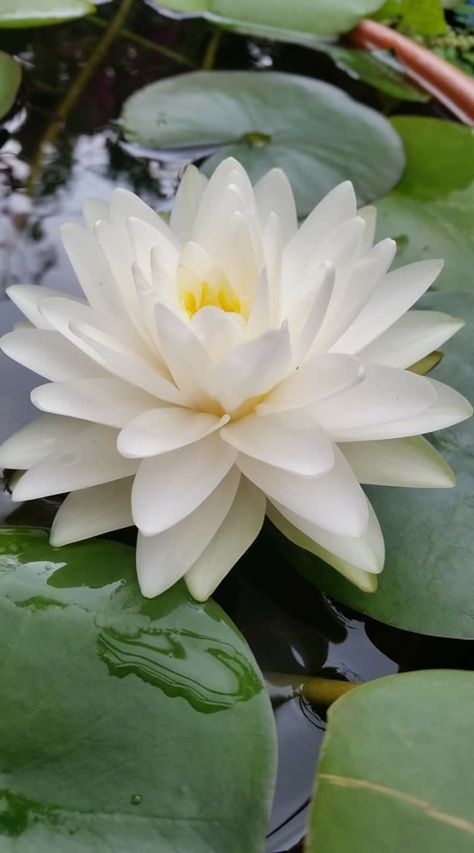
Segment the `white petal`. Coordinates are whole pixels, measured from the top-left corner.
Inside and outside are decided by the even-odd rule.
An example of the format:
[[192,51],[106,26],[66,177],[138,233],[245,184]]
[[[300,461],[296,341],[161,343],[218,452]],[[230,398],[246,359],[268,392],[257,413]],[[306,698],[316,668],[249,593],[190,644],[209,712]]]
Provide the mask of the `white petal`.
[[192,399],[199,399],[206,379],[212,369],[212,362],[206,350],[188,323],[184,322],[172,310],[160,304],[155,307],[155,319],[157,332],[161,353],[170,372],[179,388]]
[[240,474],[234,466],[205,501],[200,504],[197,509],[177,524],[154,536],[146,537],[139,533],[137,545],[137,570],[139,583],[142,594],[147,597],[157,596],[172,585],[184,575],[206,548],[225,518],[234,500],[240,480]]
[[52,525],[50,537],[50,542],[55,548],[71,543],[94,537],[109,532],[122,529],[133,525],[131,509],[131,499],[132,477],[119,480],[72,492],[67,496],[57,512]]
[[50,455],[27,471],[14,489],[12,496],[14,501],[28,500],[85,488],[133,475],[137,469],[136,460],[124,459],[116,450],[117,431],[108,427],[93,425],[87,427],[79,433],[57,443],[57,447]]
[[12,285],[6,289],[6,293],[12,301],[22,312],[29,321],[36,327],[40,329],[51,329],[52,327],[45,317],[40,308],[48,298],[57,298],[63,295],[59,292],[42,286],[32,285]]
[[[432,386],[426,378],[410,372],[383,366],[370,364],[365,367],[365,378],[359,383],[337,395],[320,401],[314,405],[312,410],[319,423],[336,441],[347,441],[358,440],[352,436],[360,430],[373,427],[377,429],[394,421],[413,417],[429,409],[436,399],[436,395]],[[381,438],[390,436],[380,435]]]
[[422,437],[405,437],[407,438],[364,442],[343,443],[339,446],[360,482],[367,484],[424,488],[441,488],[452,487],[455,483],[454,474],[441,455]]
[[133,193],[123,188],[117,188],[112,193],[110,199],[110,220],[112,224],[118,231],[120,238],[127,239],[128,225],[128,221],[132,218],[140,220],[158,232],[170,242],[178,248],[179,242],[169,226],[160,215]]
[[305,284],[303,292],[299,291],[288,313],[288,320],[293,343],[295,361],[299,364],[302,360],[311,346],[324,320],[333,293],[335,281],[335,269],[332,263],[325,261],[311,275]]
[[22,365],[52,381],[59,381],[104,375],[104,370],[71,343],[63,338],[59,332],[52,330],[18,328],[0,338],[0,348],[7,355]]
[[164,407],[143,412],[124,427],[119,435],[117,445],[120,453],[127,457],[136,458],[148,457],[170,452],[200,440],[226,424],[229,418],[225,416],[220,419],[212,414],[200,413],[184,408]]
[[254,189],[258,213],[262,228],[267,224],[272,213],[277,215],[281,223],[283,245],[286,245],[296,232],[298,223],[293,191],[286,175],[281,169],[275,168],[269,171],[255,184]]
[[339,351],[355,353],[369,344],[385,331],[403,315],[425,292],[438,276],[444,263],[439,260],[425,260],[408,265],[389,272],[384,278],[357,318],[339,340],[337,346]]
[[465,323],[461,320],[441,312],[431,311],[413,310],[408,312],[372,343],[359,352],[359,357],[365,361],[369,361],[391,366],[405,368],[413,364],[443,344],[457,332]]
[[377,587],[377,575],[383,568],[385,553],[383,537],[378,521],[372,508],[369,503],[369,520],[366,532],[360,537],[350,537],[331,534],[327,531],[310,524],[296,515],[277,505],[268,504],[267,513],[272,522],[290,541],[314,554],[329,564],[364,592],[374,592]]
[[264,334],[273,324],[273,307],[271,303],[271,294],[267,274],[264,268],[260,274],[253,296],[252,304],[247,326],[247,333],[249,337],[254,337]]
[[70,417],[79,418],[114,427],[121,428],[141,412],[156,406],[156,399],[142,390],[117,378],[105,378],[83,379],[65,383],[58,382],[38,387],[31,392],[31,401],[40,410]]
[[181,180],[175,199],[173,208],[170,218],[170,227],[183,244],[187,242],[190,238],[194,222],[203,194],[208,182],[206,177],[194,166],[190,165],[186,169]]
[[179,259],[179,251],[177,245],[171,238],[142,220],[132,216],[128,221],[134,256],[143,274],[150,281],[152,277],[151,259],[152,251],[156,252],[163,268],[169,276],[175,277]]
[[375,237],[377,214],[377,210],[375,206],[367,205],[357,211],[357,216],[358,216],[364,219],[365,225],[363,243],[361,248],[363,252],[369,251],[371,248]]
[[193,227],[191,238],[208,249],[212,249],[215,226],[220,224],[221,211],[225,210],[229,216],[234,212],[255,207],[253,189],[247,174],[239,162],[233,158],[225,158],[214,171],[203,193]]
[[328,353],[314,356],[275,388],[256,409],[257,414],[265,415],[309,406],[316,402],[333,396],[353,387],[362,381],[365,375],[361,362],[355,357],[342,354]]
[[242,478],[235,500],[223,523],[203,553],[185,575],[185,581],[192,596],[199,601],[205,601],[213,592],[219,584],[258,536],[264,521],[266,501],[264,495]]
[[222,438],[235,448],[245,454],[266,463],[302,476],[314,477],[330,469],[334,463],[334,452],[332,444],[327,435],[314,424],[304,429],[304,422],[288,415],[277,415],[266,417],[251,415],[225,427],[221,431]]
[[141,463],[132,489],[132,509],[135,523],[141,532],[147,536],[154,535],[176,524],[196,509],[209,495],[226,475],[234,463],[237,454],[235,450],[221,440],[218,434],[212,434],[200,441],[186,446],[178,450],[145,460]]
[[108,220],[110,216],[109,204],[104,200],[92,197],[89,197],[84,199],[82,206],[83,216],[86,224],[89,230],[93,232],[94,225],[100,220]]
[[93,234],[85,228],[74,223],[67,223],[61,227],[61,236],[64,247],[83,291],[90,305],[100,312],[107,314],[111,311],[118,314],[123,312],[123,305],[116,287],[113,275],[104,255]]
[[273,325],[277,326],[280,325],[282,319],[281,302],[281,280],[283,247],[282,226],[279,218],[276,214],[272,213],[262,233],[262,247],[270,296],[270,303],[273,307],[272,314]]
[[436,395],[435,401],[429,407],[417,414],[387,423],[370,425],[356,429],[349,430],[350,435],[340,439],[342,441],[364,441],[397,438],[432,432],[458,423],[470,417],[474,411],[468,400],[456,391],[448,386],[431,379],[427,379]]
[[338,186],[324,197],[303,223],[285,248],[284,254],[283,269],[284,280],[289,286],[291,281],[298,283],[304,274],[305,269],[310,262],[315,250],[330,233],[346,220],[351,219],[356,216],[356,200],[352,184],[347,181]]
[[195,313],[191,321],[191,327],[205,348],[214,363],[221,361],[230,351],[244,342],[246,338],[246,331],[245,322],[241,315],[231,312],[226,312],[212,306],[205,306]]
[[50,454],[58,444],[62,440],[75,435],[85,428],[86,424],[82,421],[75,420],[53,415],[43,415],[21,429],[3,442],[0,446],[0,467],[14,469],[26,469],[32,467]]
[[241,471],[269,497],[307,520],[336,534],[352,536],[361,536],[366,529],[368,520],[367,501],[350,467],[341,452],[335,447],[335,464],[331,470],[315,478],[301,477],[240,454],[237,460],[237,464]]
[[185,400],[184,396],[174,384],[162,376],[159,369],[153,369],[147,361],[134,353],[125,349],[122,344],[99,330],[85,324],[78,323],[70,325],[70,336],[73,341],[98,364],[125,381],[140,388],[158,399],[177,404],[183,404]]
[[292,356],[287,325],[283,325],[280,329],[268,331],[263,335],[236,348],[218,365],[210,376],[208,388],[211,395],[219,400],[224,410],[229,413],[237,409],[245,400],[266,392],[283,379],[290,369]]

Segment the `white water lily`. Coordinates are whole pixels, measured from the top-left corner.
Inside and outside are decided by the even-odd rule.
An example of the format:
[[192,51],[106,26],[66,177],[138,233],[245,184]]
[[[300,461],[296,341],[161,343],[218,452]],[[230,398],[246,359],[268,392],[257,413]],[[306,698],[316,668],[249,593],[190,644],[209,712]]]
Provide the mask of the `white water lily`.
[[253,187],[244,169],[230,158],[218,167],[209,181],[192,166],[184,173],[169,224],[131,193],[118,188],[108,203],[95,199],[85,202],[86,229],[72,223],[63,229],[64,244],[87,300],[83,302],[37,286],[12,286],[8,294],[30,321],[2,338],[3,352],[49,380],[32,392],[32,402],[45,414],[2,444],[0,460],[4,467],[25,470],[12,490],[16,501],[69,492],[52,525],[51,543],[58,546],[135,524],[138,528],[137,573],[143,595],[156,596],[184,576],[192,596],[205,600],[258,535],[266,513],[287,537],[319,555],[365,591],[374,590],[385,558],[381,527],[359,483],[419,487],[451,487],[454,478],[445,462],[420,434],[454,424],[472,414],[470,404],[452,388],[406,369],[455,334],[462,322],[435,311],[409,310],[435,279],[443,264],[426,260],[388,272],[397,248],[390,238],[373,245],[376,212],[371,207],[357,212],[352,184],[343,183],[326,196],[298,229],[293,193],[283,172],[274,168]]

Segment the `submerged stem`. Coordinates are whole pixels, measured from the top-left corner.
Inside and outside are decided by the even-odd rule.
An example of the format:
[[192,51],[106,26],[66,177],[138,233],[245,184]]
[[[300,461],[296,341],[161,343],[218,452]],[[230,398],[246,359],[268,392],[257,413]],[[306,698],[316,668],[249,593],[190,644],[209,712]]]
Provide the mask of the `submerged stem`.
[[209,39],[201,66],[202,70],[210,70],[214,67],[218,50],[220,45],[222,34],[221,30],[215,29]]
[[[118,36],[137,44],[147,49],[173,61],[178,64],[181,64],[191,68],[196,67],[196,63],[181,53],[151,40],[136,33],[126,28],[122,28]],[[90,18],[90,22],[96,26],[102,28],[107,28],[107,22],[100,18],[95,16]]]

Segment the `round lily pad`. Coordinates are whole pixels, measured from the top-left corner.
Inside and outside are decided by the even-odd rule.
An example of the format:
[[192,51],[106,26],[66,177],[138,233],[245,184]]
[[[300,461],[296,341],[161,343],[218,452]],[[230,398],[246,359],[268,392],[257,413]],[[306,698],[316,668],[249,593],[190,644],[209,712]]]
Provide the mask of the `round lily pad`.
[[92,2],[88,0],[1,0],[0,7],[0,28],[19,28],[32,27],[55,24],[74,19],[94,12],[95,8]]
[[174,149],[194,160],[202,154],[202,148],[215,151],[204,163],[203,170],[210,174],[224,157],[234,156],[241,162],[255,182],[267,170],[276,166],[285,170],[293,186],[300,215],[308,213],[319,200],[338,183],[349,178],[353,181],[361,205],[387,192],[398,181],[404,166],[403,146],[397,133],[385,118],[371,109],[356,102],[339,89],[323,82],[299,76],[275,72],[217,71],[184,74],[154,83],[133,94],[126,102],[120,119],[126,139],[150,149]]

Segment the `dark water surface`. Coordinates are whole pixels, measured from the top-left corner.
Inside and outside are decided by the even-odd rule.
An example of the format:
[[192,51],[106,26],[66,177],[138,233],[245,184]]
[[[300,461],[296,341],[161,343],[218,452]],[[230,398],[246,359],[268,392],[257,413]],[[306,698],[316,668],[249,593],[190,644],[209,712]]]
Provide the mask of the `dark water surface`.
[[[12,283],[35,283],[72,293],[79,289],[59,240],[59,226],[65,221],[78,220],[84,196],[106,197],[117,184],[132,189],[159,210],[169,207],[183,161],[163,160],[122,144],[116,122],[125,97],[149,81],[202,66],[213,32],[204,22],[163,18],[140,4],[127,20],[127,28],[138,36],[138,40],[122,35],[115,41],[45,156],[39,158],[39,143],[52,119],[53,112],[103,33],[102,25],[86,20],[44,30],[0,31],[0,48],[18,54],[27,68],[19,105],[0,131],[0,333],[4,332],[21,319],[18,311],[5,300],[5,288]],[[472,644],[413,635],[384,626],[337,607],[287,567],[264,534],[219,589],[217,599],[244,633],[265,673],[318,674],[361,682],[399,671],[437,667],[472,668]],[[324,709],[312,708],[299,699],[288,699],[289,689],[275,684],[269,674],[269,687],[274,703],[279,739],[279,773],[268,843],[268,853],[295,849],[304,835],[316,761],[325,727]],[[443,113],[439,108],[396,104],[344,75],[322,54],[291,46],[259,44],[225,33],[218,44],[216,68],[272,68],[316,76],[341,86],[361,100],[384,111]],[[0,441],[30,420],[34,413],[28,392],[39,383],[38,377],[0,355],[1,388]],[[55,511],[54,501],[39,501],[13,506],[6,491],[0,494],[1,519],[10,523],[48,525]],[[165,47],[167,56],[151,48],[143,39]],[[180,51],[184,59],[175,59],[169,51]],[[114,11],[103,7],[102,21]]]

